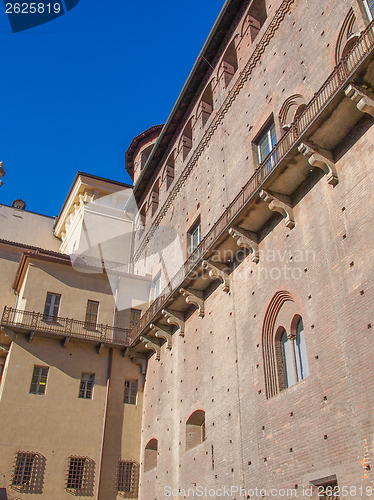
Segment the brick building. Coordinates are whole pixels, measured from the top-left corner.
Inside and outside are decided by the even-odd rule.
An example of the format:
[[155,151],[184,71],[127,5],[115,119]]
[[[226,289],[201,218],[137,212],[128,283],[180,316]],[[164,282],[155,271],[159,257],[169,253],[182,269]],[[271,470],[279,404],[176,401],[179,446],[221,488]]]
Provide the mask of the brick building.
[[[372,380],[374,279],[371,218],[374,138],[374,29],[372,0],[309,2],[298,0],[227,0],[165,125],[155,125],[133,139],[126,153],[126,167],[135,184],[130,197],[121,190],[129,186],[79,172],[56,221],[21,209],[0,205],[0,213],[9,223],[0,227],[0,305],[4,309],[0,342],[0,416],[2,424],[0,493],[12,498],[43,498],[95,497],[103,500],[185,498],[327,497],[336,487],[340,497],[359,498],[372,495],[374,429]],[[133,195],[139,208],[135,219],[126,212]],[[138,496],[138,464],[141,470]]]
[[208,488],[205,498],[239,498],[330,495],[332,487],[342,488],[339,496],[360,497],[371,491],[374,436],[372,379],[374,278],[371,215],[373,176],[374,126],[373,3],[367,0],[312,2],[297,0],[227,0],[164,127],[153,127],[134,139],[126,155],[126,167],[134,181],[134,194],[139,207],[139,223],[146,227],[138,232],[134,252],[134,264],[149,259],[159,229],[176,231],[183,254],[183,263],[175,273],[169,273],[168,260],[160,251],[154,263],[152,303],[133,330],[132,351],[148,358],[143,407],[140,498],[150,500],[168,497],[189,498]]

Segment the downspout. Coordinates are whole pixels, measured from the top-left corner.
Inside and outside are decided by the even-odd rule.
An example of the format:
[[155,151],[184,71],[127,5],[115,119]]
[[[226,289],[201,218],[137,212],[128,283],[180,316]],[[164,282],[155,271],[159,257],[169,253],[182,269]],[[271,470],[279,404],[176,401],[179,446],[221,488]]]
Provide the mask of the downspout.
[[101,449],[99,466],[99,470],[97,487],[96,500],[99,500],[100,489],[102,474],[102,465],[104,453],[104,447],[106,430],[108,411],[108,404],[110,387],[111,373],[112,367],[113,349],[109,348],[108,364],[107,373],[106,392],[105,403],[103,424],[101,444]]
[[[107,421],[108,411],[108,405],[110,389],[111,374],[112,368],[113,352],[113,348],[109,348],[108,366],[107,371],[106,391],[104,413],[103,425],[102,432],[101,447],[99,467],[98,482],[97,487],[96,500],[99,500],[101,480],[102,476],[102,466],[104,454],[104,448],[106,432]],[[117,300],[120,277],[118,276],[117,280],[116,289],[114,297],[114,305],[112,329],[112,339],[114,336],[114,329],[116,320],[117,304]]]
[[12,317],[12,321],[11,319],[12,323],[13,323],[15,316],[18,305],[19,297],[19,293],[15,290],[13,290],[14,293],[16,297],[14,308],[14,311]]

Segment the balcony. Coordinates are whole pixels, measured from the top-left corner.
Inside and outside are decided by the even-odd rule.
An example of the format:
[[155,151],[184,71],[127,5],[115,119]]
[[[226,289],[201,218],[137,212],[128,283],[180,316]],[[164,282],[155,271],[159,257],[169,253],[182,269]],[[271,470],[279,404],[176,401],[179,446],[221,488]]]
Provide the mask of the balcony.
[[125,349],[130,343],[129,329],[122,328],[101,324],[92,325],[85,322],[68,318],[56,317],[47,317],[42,313],[19,310],[5,306],[1,321],[1,327],[6,334],[12,337],[17,334],[21,334],[26,335],[29,342],[31,342],[35,335],[60,339],[64,348],[71,339],[84,341],[95,342],[100,350],[104,345]]
[[[146,349],[154,350],[159,359],[161,343],[165,340],[170,349],[175,326],[183,334],[185,313],[192,303],[198,307],[200,314],[204,314],[204,291],[217,277],[227,290],[229,283],[229,274],[221,268],[208,262],[214,251],[243,247],[252,252],[252,261],[258,262],[259,232],[277,210],[284,218],[286,226],[291,228],[295,224],[292,207],[298,202],[292,196],[310,175],[321,176],[326,173],[326,181],[334,187],[338,180],[332,153],[334,149],[366,113],[374,117],[374,101],[371,93],[366,89],[374,86],[374,22],[371,22],[347,55],[338,64],[322,86],[262,163],[187,260],[131,331],[134,349],[144,353]],[[143,237],[134,257],[138,258],[152,236],[152,228]],[[176,195],[173,191],[181,189],[177,182],[169,196],[173,201]],[[205,285],[200,278],[210,276],[212,281],[205,279]]]

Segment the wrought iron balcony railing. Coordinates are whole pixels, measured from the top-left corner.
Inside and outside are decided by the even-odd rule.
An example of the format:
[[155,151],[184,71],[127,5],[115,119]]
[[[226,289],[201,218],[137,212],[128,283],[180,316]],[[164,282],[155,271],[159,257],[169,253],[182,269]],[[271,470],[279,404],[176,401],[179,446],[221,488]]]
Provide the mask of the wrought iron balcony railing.
[[94,324],[68,318],[50,316],[46,316],[42,313],[20,310],[5,306],[1,321],[1,326],[11,327],[32,332],[42,332],[50,334],[55,334],[64,337],[71,337],[92,340],[104,343],[120,345],[125,347],[130,344],[130,340],[129,329],[102,324]]
[[[157,298],[143,315],[140,320],[131,331],[132,339],[136,339],[143,330],[162,309],[173,293],[180,288],[183,282],[212,247],[222,234],[228,230],[234,219],[238,214],[257,194],[266,180],[292,149],[296,148],[308,130],[331,101],[347,84],[357,69],[372,53],[374,46],[374,21],[373,20],[362,33],[356,43],[343,59],[339,63],[316,94],[293,123],[290,128],[278,142],[225,211],[209,231],[195,250]],[[148,233],[142,238],[147,242],[152,236]]]

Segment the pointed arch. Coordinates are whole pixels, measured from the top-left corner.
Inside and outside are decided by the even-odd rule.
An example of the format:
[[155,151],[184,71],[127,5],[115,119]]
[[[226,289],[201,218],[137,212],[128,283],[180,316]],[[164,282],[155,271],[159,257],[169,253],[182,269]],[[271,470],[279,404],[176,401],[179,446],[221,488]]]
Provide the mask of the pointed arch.
[[345,19],[340,30],[335,50],[335,64],[339,63],[340,59],[346,55],[352,47],[357,39],[359,35],[359,30],[357,26],[355,13],[352,7],[351,7],[347,14]]
[[269,398],[275,396],[279,391],[278,376],[276,362],[276,355],[274,341],[274,330],[277,317],[282,306],[288,301],[295,302],[290,292],[282,290],[276,293],[271,300],[267,308],[264,319],[262,333],[262,343],[264,366],[266,397]]
[[294,94],[287,98],[284,102],[280,110],[279,114],[279,118],[282,128],[287,130],[295,119],[296,117],[302,110],[306,105],[306,101],[304,97],[300,94]]

